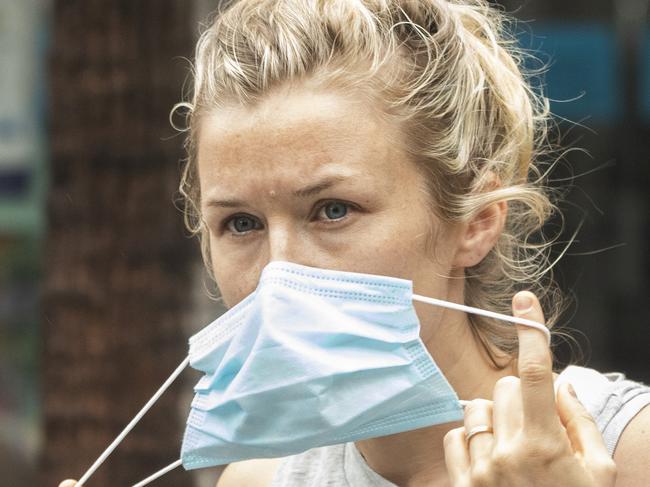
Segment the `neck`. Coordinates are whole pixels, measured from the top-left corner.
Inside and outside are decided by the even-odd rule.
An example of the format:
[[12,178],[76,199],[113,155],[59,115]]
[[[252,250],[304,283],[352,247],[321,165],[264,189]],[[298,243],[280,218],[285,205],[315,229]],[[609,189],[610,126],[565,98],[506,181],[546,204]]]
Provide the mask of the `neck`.
[[[442,424],[382,437],[354,442],[359,451],[373,470],[386,479],[400,486],[406,487],[431,486],[450,486],[446,470],[443,445],[444,435],[451,429],[462,426],[462,422]],[[461,399],[491,398],[494,386],[498,379],[507,375],[514,375],[512,364],[506,359],[502,369],[498,369],[492,364],[483,348],[476,340],[470,329],[470,325],[466,315],[459,312],[446,310],[441,312],[437,321],[445,326],[427,327],[423,324],[421,336],[427,348],[451,385]],[[441,350],[440,343],[457,344]],[[427,336],[427,328],[437,328],[436,332]]]
[[412,487],[425,486],[445,487],[449,486],[442,447],[442,440],[447,431],[463,423],[449,423],[397,434],[355,442],[356,447],[365,459],[370,468],[387,480],[402,487]]

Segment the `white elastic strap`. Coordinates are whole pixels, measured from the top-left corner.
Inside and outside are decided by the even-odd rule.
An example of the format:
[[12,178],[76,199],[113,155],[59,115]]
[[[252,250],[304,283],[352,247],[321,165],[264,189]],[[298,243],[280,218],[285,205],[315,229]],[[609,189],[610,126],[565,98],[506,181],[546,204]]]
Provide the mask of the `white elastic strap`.
[[75,487],[82,487],[83,485],[112,452],[124,438],[165,391],[187,366],[189,363],[189,356],[183,360],[183,361],[168,378],[159,389],[144,406],[110,445],[106,449],[75,485]]
[[535,328],[541,331],[546,335],[548,343],[550,346],[551,340],[550,332],[546,326],[537,322],[523,318],[519,318],[503,314],[455,303],[413,294],[412,297],[415,300],[430,304],[463,311],[471,313],[515,323],[530,327]]
[[143,480],[132,486],[133,487],[142,487],[148,484],[154,480],[162,476],[168,472],[182,465],[182,460],[179,459],[173,463],[167,466],[155,473]]

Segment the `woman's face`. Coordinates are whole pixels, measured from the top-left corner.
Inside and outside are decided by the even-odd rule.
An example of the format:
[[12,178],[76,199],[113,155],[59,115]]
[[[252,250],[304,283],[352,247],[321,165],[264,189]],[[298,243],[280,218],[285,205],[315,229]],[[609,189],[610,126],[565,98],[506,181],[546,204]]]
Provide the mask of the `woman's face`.
[[[255,289],[262,269],[269,261],[282,260],[310,266],[399,277],[413,280],[416,293],[448,299],[450,285],[457,281],[445,279],[452,271],[456,235],[431,215],[423,177],[399,148],[400,136],[395,127],[378,117],[371,107],[331,92],[292,89],[270,93],[261,104],[252,109],[235,106],[214,110],[201,120],[198,144],[198,164],[203,214],[208,230],[214,275],[226,305],[231,307]],[[426,244],[430,226],[437,230],[436,262],[427,251]],[[433,310],[430,320],[441,311]]]

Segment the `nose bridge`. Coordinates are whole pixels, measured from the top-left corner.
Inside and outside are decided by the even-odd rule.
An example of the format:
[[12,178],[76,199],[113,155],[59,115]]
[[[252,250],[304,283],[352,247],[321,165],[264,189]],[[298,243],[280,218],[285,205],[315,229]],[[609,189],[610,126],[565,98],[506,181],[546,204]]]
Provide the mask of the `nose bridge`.
[[289,221],[281,219],[268,221],[268,256],[270,261],[280,260],[294,262],[301,257],[296,255],[300,248],[297,242],[299,238],[296,234],[295,229],[292,229]]

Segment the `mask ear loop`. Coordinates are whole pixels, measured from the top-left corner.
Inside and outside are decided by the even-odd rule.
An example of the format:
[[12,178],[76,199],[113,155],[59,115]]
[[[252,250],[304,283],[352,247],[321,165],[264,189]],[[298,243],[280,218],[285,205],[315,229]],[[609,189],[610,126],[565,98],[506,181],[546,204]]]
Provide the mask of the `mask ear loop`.
[[[530,320],[511,316],[491,311],[460,304],[414,294],[411,298],[416,301],[420,301],[425,303],[462,311],[501,320],[523,325],[537,329],[541,331],[546,335],[547,341],[550,347],[551,341],[551,337],[549,329],[543,324]],[[468,405],[470,401],[464,400],[459,400],[460,405],[464,408]]]
[[545,325],[534,321],[523,318],[519,318],[499,313],[469,306],[428,297],[413,294],[411,299],[430,304],[467,312],[514,323],[538,329],[544,333],[547,339],[549,347],[551,343],[551,337],[550,332]]
[[189,363],[189,357],[186,357],[183,361],[174,371],[138,413],[134,417],[123,430],[92,465],[75,485],[75,487],[82,487],[83,485],[112,452],[120,443],[124,438],[165,391],[187,366]]
[[182,465],[182,460],[180,459],[165,467],[157,472],[137,483],[131,487],[142,487],[146,485],[169,472],[170,471]]

